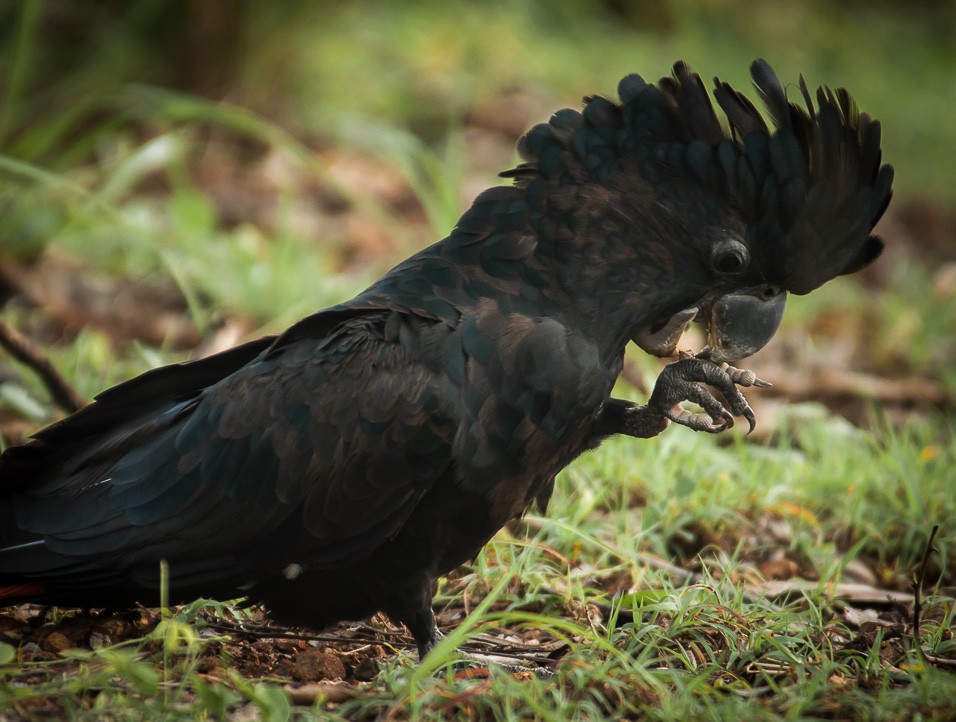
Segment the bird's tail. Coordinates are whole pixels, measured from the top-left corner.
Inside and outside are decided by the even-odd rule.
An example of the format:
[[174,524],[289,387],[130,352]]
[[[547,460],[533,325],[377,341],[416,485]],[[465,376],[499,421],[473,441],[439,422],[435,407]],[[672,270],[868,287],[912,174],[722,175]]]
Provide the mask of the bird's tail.
[[42,597],[49,591],[43,582],[37,581],[22,581],[6,580],[0,576],[0,607],[6,606],[10,606],[37,599]]

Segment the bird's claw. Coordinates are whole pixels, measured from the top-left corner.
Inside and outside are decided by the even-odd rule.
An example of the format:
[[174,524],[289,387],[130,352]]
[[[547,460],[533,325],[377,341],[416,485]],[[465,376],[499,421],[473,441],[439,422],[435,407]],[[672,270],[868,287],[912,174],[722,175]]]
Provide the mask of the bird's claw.
[[747,387],[756,387],[763,388],[772,387],[771,383],[758,378],[753,371],[745,369],[739,369],[731,366],[725,363],[718,364],[718,366],[725,371],[736,385]]
[[547,667],[529,666],[517,663],[510,659],[492,654],[472,653],[458,651],[462,658],[452,663],[452,668],[456,676],[463,677],[482,674],[489,675],[491,668],[496,668],[511,674],[522,674],[531,675],[540,679],[552,679],[555,675],[555,671]]
[[718,423],[714,423],[715,419],[707,414],[695,413],[687,410],[678,404],[666,411],[665,415],[669,420],[697,431],[704,431],[710,433],[717,433],[733,426],[734,422],[732,416],[724,410],[720,414]]
[[[699,358],[687,357],[666,366],[658,379],[648,405],[658,410],[667,419],[697,431],[718,433],[734,426],[734,417],[741,416],[748,421],[750,434],[756,426],[756,416],[737,386],[750,387],[767,387],[771,384],[758,378],[753,372]],[[696,413],[681,407],[683,400],[695,403],[704,409],[704,413]],[[705,384],[717,390],[723,398],[723,403],[701,384]]]

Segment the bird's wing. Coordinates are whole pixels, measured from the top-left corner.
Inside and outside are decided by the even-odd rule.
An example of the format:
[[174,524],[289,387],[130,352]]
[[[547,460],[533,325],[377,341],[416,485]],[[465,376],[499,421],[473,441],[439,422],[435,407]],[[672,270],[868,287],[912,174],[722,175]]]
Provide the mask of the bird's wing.
[[[389,312],[359,313],[337,324],[322,337],[276,343],[213,384],[190,394],[172,394],[160,405],[155,389],[181,387],[180,376],[190,373],[189,365],[156,370],[148,386],[153,400],[138,414],[134,395],[110,392],[97,413],[113,423],[77,445],[64,444],[70,437],[69,421],[56,429],[57,449],[32,467],[24,460],[20,475],[32,475],[31,482],[17,481],[18,492],[0,502],[11,507],[18,536],[2,531],[7,547],[21,547],[20,552],[0,550],[0,571],[72,575],[98,564],[125,571],[168,559],[175,575],[200,569],[206,581],[225,580],[295,560],[281,558],[284,541],[301,552],[311,547],[313,564],[341,564],[364,555],[395,533],[423,493],[449,470],[452,425],[441,409],[439,379],[406,353],[400,339],[384,340]],[[122,412],[110,413],[109,404],[123,404]]]

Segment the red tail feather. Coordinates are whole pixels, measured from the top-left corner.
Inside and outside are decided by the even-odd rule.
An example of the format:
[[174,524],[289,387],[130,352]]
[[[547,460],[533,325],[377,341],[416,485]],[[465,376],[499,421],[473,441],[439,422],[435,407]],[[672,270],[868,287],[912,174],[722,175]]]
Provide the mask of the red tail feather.
[[46,591],[46,586],[41,582],[26,582],[26,583],[4,586],[0,586],[0,604],[5,599],[12,599],[17,598],[21,599],[44,594]]

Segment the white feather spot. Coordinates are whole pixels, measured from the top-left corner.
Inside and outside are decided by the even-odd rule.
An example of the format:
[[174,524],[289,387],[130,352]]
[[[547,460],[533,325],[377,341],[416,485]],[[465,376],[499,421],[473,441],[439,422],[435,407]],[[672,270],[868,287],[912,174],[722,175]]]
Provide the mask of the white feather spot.
[[304,568],[300,564],[296,563],[290,563],[283,571],[284,576],[289,580],[294,580],[303,572]]

